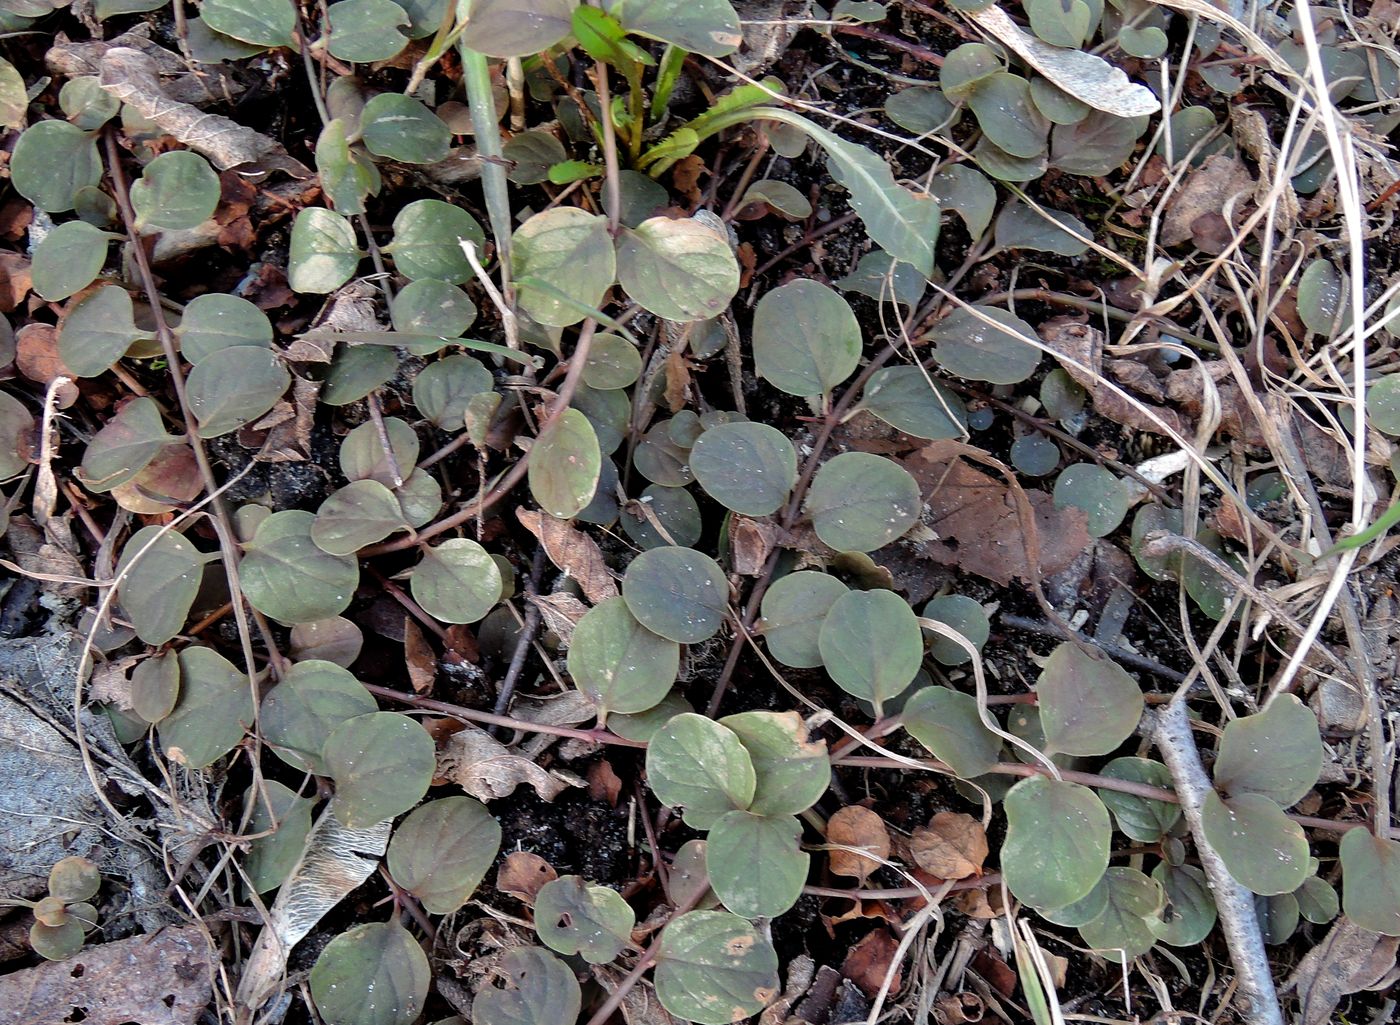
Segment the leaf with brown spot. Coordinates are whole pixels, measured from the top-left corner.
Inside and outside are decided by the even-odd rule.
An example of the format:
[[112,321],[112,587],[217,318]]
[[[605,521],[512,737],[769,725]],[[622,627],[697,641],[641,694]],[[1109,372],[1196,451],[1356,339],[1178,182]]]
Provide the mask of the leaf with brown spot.
[[516,514],[522,525],[539,539],[551,561],[568,575],[577,581],[589,600],[596,605],[620,594],[616,583],[608,568],[598,544],[588,535],[575,528],[568,522],[537,511],[518,508]]
[[496,881],[496,888],[532,906],[539,891],[545,884],[558,878],[556,870],[544,859],[530,852],[516,851],[507,856],[498,871]]
[[432,689],[436,675],[436,658],[421,629],[411,616],[405,616],[404,625],[405,649],[405,659],[409,680],[416,694],[424,694]]
[[946,811],[935,814],[927,827],[914,830],[910,846],[912,857],[919,867],[943,879],[960,879],[980,873],[989,850],[986,834],[979,820],[970,815]]
[[890,836],[882,819],[874,812],[857,804],[840,809],[828,821],[826,842],[866,850],[880,860],[843,850],[829,850],[829,867],[834,874],[857,878],[863,881],[889,857],[891,846]]

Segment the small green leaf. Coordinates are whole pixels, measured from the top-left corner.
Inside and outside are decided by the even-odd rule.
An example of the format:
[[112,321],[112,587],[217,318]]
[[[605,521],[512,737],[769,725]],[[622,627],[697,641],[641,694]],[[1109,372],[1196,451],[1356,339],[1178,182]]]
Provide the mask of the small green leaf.
[[1050,123],[1032,103],[1028,81],[1024,77],[1003,71],[997,71],[976,82],[968,92],[967,101],[987,139],[1003,151],[1015,157],[1033,158],[1046,152]]
[[1088,533],[1094,537],[1103,537],[1113,532],[1121,523],[1133,501],[1132,493],[1122,480],[1110,470],[1092,463],[1077,463],[1066,467],[1057,478],[1053,492],[1056,508],[1078,508],[1086,514]]
[[425,1006],[432,977],[430,963],[416,939],[397,922],[360,924],[335,937],[320,954],[310,974],[310,987],[318,1013],[326,1025],[409,1025],[417,1019]]
[[1073,125],[1085,119],[1093,109],[1089,105],[1061,90],[1044,78],[1033,78],[1030,83],[1031,98],[1038,110],[1055,125]]
[[597,705],[599,722],[603,723],[610,712],[634,714],[656,706],[672,688],[679,671],[679,645],[650,631],[635,619],[620,596],[606,600],[585,614],[576,625],[567,656],[568,670],[576,686]]
[[[341,470],[348,480],[372,479],[388,486],[395,485],[394,474],[380,434],[375,424],[367,422],[351,430],[342,442],[338,457]],[[418,438],[412,427],[399,418],[386,418],[384,422],[385,434],[389,441],[389,450],[399,474],[406,474],[418,461],[420,446]]]
[[456,796],[430,801],[411,812],[398,826],[388,847],[387,862],[391,874],[398,885],[418,897],[426,910],[433,914],[446,915],[463,906],[485,877],[500,850],[502,833],[501,827],[481,803],[469,797]]
[[1145,703],[1140,687],[1123,669],[1103,655],[1092,654],[1078,643],[1064,642],[1057,646],[1046,661],[1035,687],[1046,741],[1046,752],[1078,755],[1100,755],[1109,753],[1131,736],[1141,718]]
[[503,586],[500,567],[480,545],[466,538],[453,538],[435,547],[423,549],[421,562],[412,571],[410,587],[414,599],[433,617],[445,623],[474,623],[484,617],[501,597]]
[[650,738],[646,755],[647,781],[658,799],[668,806],[682,808],[684,821],[694,829],[708,829],[723,815],[730,811],[747,809],[756,792],[756,774],[752,760],[738,735],[720,723],[694,713],[683,713],[673,717]]
[[[288,877],[301,859],[312,822],[311,815],[313,801],[296,795],[291,789],[274,780],[263,780],[261,784],[266,801],[251,787],[244,796],[244,805],[253,807],[246,830],[252,835],[273,829],[274,814],[277,828],[272,834],[251,841],[243,866],[255,893],[265,893],[280,886]],[[269,814],[269,804],[273,814]]]
[[724,1025],[749,1018],[773,1001],[778,993],[778,958],[772,946],[749,922],[729,912],[691,911],[672,920],[664,929],[654,978],[657,995],[666,1011],[685,1020],[706,1025]]
[[737,291],[740,279],[738,262],[723,231],[694,218],[678,219],[655,217],[642,222],[635,230],[624,228],[617,240],[617,272],[622,289],[645,309],[669,321],[682,322],[705,320],[723,312]]
[[1032,30],[1039,39],[1054,46],[1076,49],[1084,44],[1096,19],[1088,3],[1083,0],[1026,0],[1024,7]]
[[797,477],[797,455],[792,443],[779,431],[765,424],[750,422],[721,424],[704,432],[691,449],[690,464],[695,477],[708,494],[725,507],[745,515],[759,517],[774,513],[785,504]]
[[[1099,790],[1100,799],[1113,813],[1119,829],[1132,839],[1144,843],[1158,843],[1181,819],[1180,805],[1106,789]],[[1105,777],[1170,789],[1173,785],[1170,773],[1162,763],[1148,759],[1135,757],[1121,757],[1110,761],[1101,771]]]
[[[513,275],[519,284],[519,299],[522,309],[541,325],[566,328],[584,319],[588,310],[599,307],[607,290],[616,280],[617,266],[613,242],[607,231],[607,218],[575,207],[560,206],[531,216],[512,235],[511,256]],[[574,301],[562,301],[561,294]],[[537,287],[534,282],[541,283],[548,288]]]
[[771,584],[762,598],[760,627],[770,654],[782,664],[795,668],[814,668],[823,664],[818,643],[820,629],[831,607],[849,589],[838,579],[825,573],[807,570],[790,573]]
[[664,421],[653,426],[642,439],[633,455],[634,467],[648,480],[659,485],[670,487],[682,487],[695,479],[689,464],[689,451],[675,443],[668,431],[669,421]]
[[178,700],[180,675],[176,654],[172,651],[167,651],[143,660],[133,670],[130,676],[132,707],[136,714],[149,723],[157,723],[166,718],[173,710]]
[[173,230],[192,229],[212,218],[219,201],[221,188],[219,177],[202,156],[190,151],[170,151],[157,156],[145,169],[140,179],[131,184],[130,195],[138,230],[150,227]]
[[399,502],[391,491],[377,480],[357,480],[331,494],[318,509],[310,534],[314,544],[331,555],[348,556],[371,544],[377,543],[396,531],[407,528]]
[[1274,946],[1285,943],[1296,929],[1300,918],[1300,909],[1296,898],[1292,893],[1266,896],[1255,895],[1254,900],[1254,909],[1265,943]]
[[75,919],[71,917],[60,926],[48,926],[36,921],[30,926],[29,933],[30,947],[45,960],[55,961],[65,960],[75,955],[81,950],[85,936],[83,926]]
[[552,949],[566,955],[578,955],[591,964],[605,964],[613,960],[629,942],[635,916],[631,908],[616,891],[602,885],[590,885],[578,875],[566,875],[546,883],[537,894],[534,908],[536,930],[540,940]]
[[436,767],[434,740],[417,721],[398,713],[374,712],[345,720],[332,731],[325,743],[322,754],[326,768],[336,785],[335,815],[349,829],[367,828],[414,807],[427,791]]
[[919,485],[908,472],[890,459],[864,452],[845,452],[830,459],[817,471],[807,495],[805,509],[819,538],[836,551],[870,552],[878,549],[902,536],[917,522],[922,506]]
[[179,700],[173,712],[156,727],[167,758],[194,769],[205,768],[232,749],[242,740],[245,726],[254,722],[253,694],[248,676],[212,649],[195,645],[181,651],[178,657],[181,677]]
[[1162,861],[1153,869],[1152,876],[1163,888],[1165,904],[1157,917],[1148,920],[1148,927],[1159,941],[1178,947],[1192,947],[1204,940],[1216,922],[1217,913],[1209,882],[1201,869],[1190,865],[1172,866]]
[[1135,869],[1123,867],[1111,867],[1104,874],[1108,898],[1106,908],[1094,920],[1079,927],[1081,937],[1087,945],[1109,961],[1121,963],[1149,951],[1156,940],[1149,923],[1156,918],[1163,904],[1163,892],[1160,883]]
[[1213,770],[1215,786],[1231,796],[1247,793],[1260,794],[1287,808],[1298,801],[1316,784],[1321,771],[1324,754],[1317,719],[1313,712],[1294,695],[1280,695],[1269,703],[1262,712],[1228,721],[1223,732]]
[[935,85],[922,85],[904,89],[889,95],[884,106],[885,114],[896,124],[908,131],[921,135],[950,128],[956,120],[956,108]]
[[477,318],[477,308],[465,291],[450,283],[429,278],[424,278],[408,283],[390,302],[391,318],[396,331],[408,334],[437,336],[434,343],[412,343],[406,347],[416,355],[425,356],[437,351],[448,341],[461,337]]
[[737,735],[749,754],[756,773],[756,790],[747,810],[755,815],[772,816],[796,815],[812,807],[825,793],[831,782],[830,759],[824,742],[807,740],[808,728],[797,712],[750,711],[724,717],[719,722]]
[[1390,839],[1378,838],[1365,829],[1359,828],[1345,832],[1340,845],[1340,855],[1343,874],[1343,907],[1347,916],[1360,927],[1389,936],[1400,935],[1400,843]]
[[271,349],[273,339],[273,331],[267,315],[246,299],[223,293],[210,293],[196,297],[186,306],[178,329],[181,352],[191,364],[197,364],[218,350],[240,346]]
[[923,657],[922,635],[918,621],[908,603],[891,591],[849,591],[834,602],[820,630],[818,644],[827,673],[844,691],[874,704],[876,718],[880,717],[883,703],[901,694],[914,681]]
[[1287,817],[1277,803],[1260,794],[1247,792],[1224,800],[1212,790],[1206,796],[1202,810],[1203,831],[1207,841],[1217,852],[1234,878],[1254,893],[1264,895],[1291,893],[1308,877],[1309,849],[1302,827]]
[[402,7],[390,0],[340,0],[326,8],[330,26],[328,49],[333,56],[348,62],[369,62],[389,60],[401,52],[409,41],[402,30],[410,24],[409,18]]
[[1109,175],[1131,157],[1150,120],[1146,115],[1126,118],[1094,109],[1083,119],[1072,125],[1056,125],[1051,136],[1051,165],[1066,173],[1094,177]]
[[148,644],[161,645],[174,638],[183,628],[202,581],[202,567],[209,558],[177,531],[149,525],[134,533],[125,546],[117,568],[120,579],[117,590],[119,599],[138,636]]
[[571,519],[588,506],[595,494],[601,470],[601,454],[597,434],[586,416],[577,409],[567,409],[543,429],[531,448],[527,476],[531,494],[543,510],[558,519]]
[[236,346],[217,350],[196,364],[189,373],[186,387],[191,410],[198,419],[202,438],[211,438],[232,432],[256,420],[274,407],[290,384],[290,375],[279,358],[271,350],[250,346]]
[[[839,288],[865,295],[882,302],[894,302],[911,311],[919,305],[928,285],[923,275],[909,264],[896,261],[886,252],[876,249],[866,253],[852,273],[833,282]],[[691,347],[695,352],[695,340],[692,336]]]
[[998,248],[1007,250],[1024,249],[1048,252],[1067,257],[1078,257],[1088,251],[1088,244],[1080,239],[1092,237],[1092,233],[1082,221],[1068,213],[1046,209],[1042,213],[1019,200],[1007,204],[997,218],[994,233],[995,242]]
[[[1367,412],[1375,428],[1385,434],[1393,437],[1400,436],[1400,373],[1380,376],[1367,392]],[[1400,333],[1400,323],[1394,323],[1394,333]],[[1397,308],[1397,316],[1400,316],[1400,308]]]
[[1003,65],[996,53],[990,46],[979,42],[960,44],[945,55],[940,71],[940,87],[948,99],[959,104],[964,103],[978,83],[1003,70]]
[[462,247],[462,240],[473,243],[479,252],[486,242],[482,226],[465,210],[440,200],[424,199],[406,205],[393,220],[393,241],[387,249],[394,258],[395,268],[411,280],[432,279],[457,284],[468,281],[475,275]]
[[976,699],[970,695],[939,686],[930,686],[918,690],[906,701],[902,714],[904,728],[938,759],[947,763],[961,779],[973,779],[989,772],[999,761],[1002,742],[1000,737],[988,730],[981,720]]
[[0,65],[0,125],[6,128],[17,129],[22,127],[26,118],[28,102],[27,90],[21,75],[9,61],[2,61]]
[[372,163],[359,148],[353,148],[348,144],[346,120],[337,118],[328,122],[322,130],[315,147],[315,163],[323,192],[337,211],[343,214],[365,213],[365,199],[369,194],[378,192],[381,184],[380,176]]
[[81,220],[60,224],[47,234],[34,250],[31,272],[34,291],[41,297],[53,303],[67,299],[89,285],[100,273],[106,261],[109,235]]
[[492,390],[494,382],[490,371],[477,360],[464,355],[454,354],[429,365],[420,372],[413,382],[413,400],[420,413],[443,430],[454,431],[463,429],[466,411],[472,396]]
[[357,659],[363,646],[363,636],[359,627],[342,617],[337,616],[295,625],[290,632],[290,656],[296,661],[323,660],[347,668]]
[[132,480],[168,445],[180,440],[165,433],[159,407],[152,399],[142,396],[133,399],[121,408],[92,439],[84,453],[78,476],[88,490],[98,493],[105,493]]
[[934,325],[927,337],[935,346],[938,363],[950,373],[968,380],[1002,384],[1016,384],[1030,377],[1040,363],[1040,351],[1022,338],[1036,339],[1035,331],[1026,322],[1006,311],[995,307],[973,306],[968,308],[959,307]]
[[614,334],[600,333],[594,336],[582,374],[584,383],[593,389],[612,390],[624,388],[634,383],[638,378],[642,369],[641,357],[635,345],[626,339]]
[[358,564],[353,556],[333,556],[320,549],[312,540],[310,532],[315,520],[313,513],[300,510],[284,510],[268,516],[258,527],[253,539],[245,545],[245,555],[240,565],[242,590],[252,605],[261,612],[282,623],[293,624],[311,622],[338,615],[349,605],[359,578]]
[[1316,876],[1309,876],[1293,895],[1297,901],[1300,913],[1304,919],[1314,924],[1325,924],[1335,919],[1340,911],[1340,901],[1335,889],[1328,883]]
[[133,303],[126,289],[113,285],[105,285],[85,296],[69,309],[59,327],[58,352],[63,362],[77,377],[96,377],[110,369],[143,334],[135,326]]
[[1319,258],[1311,261],[1300,276],[1297,287],[1296,307],[1298,315],[1308,330],[1325,338],[1332,335],[1340,311],[1346,300],[1347,289],[1346,282],[1342,275],[1330,261]]
[[288,256],[288,284],[296,292],[322,294],[334,291],[351,279],[359,263],[360,255],[353,226],[343,215],[320,207],[300,210],[293,224]]
[[[1108,812],[1091,790],[1080,785],[1037,775],[1018,782],[1007,794],[1003,803],[1007,818],[1007,834],[1001,850],[1002,871],[1008,887],[1018,899],[1035,908],[1059,909],[1086,896],[1103,876],[1107,867],[1112,828]],[[1047,863],[1055,866],[1054,873],[1044,871]]]
[[[631,503],[621,509],[619,518],[626,536],[643,551],[674,544],[685,547],[692,546],[701,538],[704,522],[697,502],[687,489],[653,484],[645,488],[635,504]],[[644,510],[654,516],[661,529],[655,527],[643,511],[634,515],[634,510]]]
[[679,6],[668,0],[608,0],[603,5],[629,32],[653,38],[691,52],[711,57],[723,57],[735,51],[742,41],[739,22],[731,4],[725,0],[695,0]]
[[325,660],[309,660],[294,664],[278,684],[261,701],[259,719],[264,740],[277,755],[294,768],[322,775],[330,774],[322,755],[326,740],[335,728],[349,719],[375,712],[378,707],[372,695],[347,669]]
[[754,313],[752,333],[753,355],[757,372],[781,391],[802,397],[824,394],[846,379],[856,369],[862,346],[861,329],[849,305],[837,292],[817,282],[800,278],[772,290],[760,298]]
[[98,894],[101,883],[101,875],[98,866],[86,858],[73,856],[61,859],[52,866],[48,878],[49,895],[66,904],[75,904],[88,901]]
[[451,131],[445,123],[419,101],[399,93],[388,92],[379,94],[370,99],[361,113],[361,130],[363,142],[370,152],[378,156],[408,164],[431,164],[445,159],[449,154],[451,143]]
[[728,583],[722,570],[713,559],[693,549],[665,546],[642,553],[629,564],[622,585],[623,596],[633,616],[651,631],[679,643],[694,644],[708,639],[720,629],[728,607]]
[[295,46],[296,10],[288,0],[207,0],[201,5],[200,12],[204,22],[213,30],[244,42],[266,47]]
[[534,1025],[575,1022],[580,1014],[582,1003],[581,989],[573,971],[564,963],[543,949],[531,947],[518,947],[504,952],[498,966],[498,972],[504,975],[507,988],[489,986],[479,990],[471,1005],[472,1021],[481,1025]]
[[764,203],[771,209],[791,219],[802,220],[812,215],[812,206],[806,195],[789,183],[776,179],[762,179],[751,184],[744,194],[740,209],[758,203]]
[[[0,393],[0,479],[7,479],[20,473],[29,465],[27,455],[30,439],[36,424],[35,416],[17,399],[6,393]],[[95,438],[84,454],[85,458],[96,442]],[[124,464],[117,464],[118,471],[124,471]]]
[[[934,598],[924,608],[923,617],[942,623],[959,631],[979,652],[990,635],[990,621],[983,606],[973,599],[964,595],[950,594]],[[961,645],[946,637],[929,630],[933,637],[930,652],[937,661],[946,666],[958,666],[971,661],[971,657]]]
[[790,910],[800,896],[808,873],[810,856],[800,849],[801,823],[791,815],[771,816],[752,814],[746,811],[732,811],[720,817],[710,828],[706,854],[706,864],[712,888],[730,911],[747,918],[774,918]]
[[497,58],[531,57],[549,49],[570,34],[573,0],[473,0],[461,39],[462,44],[478,52]]
[[73,209],[76,195],[82,188],[99,186],[102,176],[102,163],[94,138],[78,127],[65,121],[51,120],[32,125],[23,132],[14,146],[8,165],[12,184],[19,194],[45,212],[58,213]]

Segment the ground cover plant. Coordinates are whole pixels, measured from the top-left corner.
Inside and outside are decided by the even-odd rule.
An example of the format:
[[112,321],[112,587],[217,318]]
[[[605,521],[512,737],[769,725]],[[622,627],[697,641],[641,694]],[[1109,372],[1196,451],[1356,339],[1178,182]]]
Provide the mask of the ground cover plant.
[[1258,4],[1234,13],[1192,0],[975,0],[811,3],[629,0],[203,0],[1,0],[0,109],[8,183],[0,202],[0,426],[4,824],[1,1004],[31,1009],[24,1021],[626,1023],[1388,1020],[1400,941],[1400,838],[1394,820],[1400,300],[1400,56],[1394,0]]

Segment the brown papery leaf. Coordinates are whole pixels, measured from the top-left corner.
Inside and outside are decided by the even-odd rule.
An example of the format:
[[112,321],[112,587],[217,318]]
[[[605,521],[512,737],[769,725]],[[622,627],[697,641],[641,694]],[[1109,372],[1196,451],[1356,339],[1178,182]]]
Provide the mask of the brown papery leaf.
[[439,748],[437,776],[455,783],[472,796],[484,801],[494,800],[510,795],[521,784],[529,784],[543,800],[551,801],[575,782],[547,771],[527,758],[514,753],[483,730],[472,725],[453,735]]
[[1208,254],[1220,254],[1233,237],[1233,232],[1223,213],[1228,208],[1235,223],[1239,223],[1250,204],[1243,201],[1251,197],[1256,183],[1244,164],[1233,155],[1213,154],[1187,177],[1180,190],[1169,202],[1162,224],[1161,243],[1171,247],[1193,239],[1197,247]]
[[415,692],[419,694],[427,693],[432,689],[436,675],[436,657],[421,629],[411,616],[406,616],[404,621],[405,657],[410,682]]
[[[1181,416],[1175,409],[1146,402],[1140,404],[1156,416],[1156,420],[1109,385],[1103,375],[1103,349],[1105,337],[1103,332],[1075,317],[1056,317],[1046,321],[1036,330],[1046,346],[1067,358],[1061,361],[1067,373],[1089,393],[1097,412],[1129,428],[1159,434],[1167,434],[1161,422],[1181,434],[1188,430]],[[1198,391],[1200,386],[1197,378],[1193,383]]]
[[914,830],[910,846],[913,859],[920,868],[942,879],[960,879],[980,873],[989,851],[986,834],[979,820],[970,815],[952,812],[940,812],[935,814],[928,827]]
[[594,540],[567,522],[534,510],[516,509],[517,519],[541,541],[549,558],[555,565],[577,581],[591,602],[598,604],[619,594],[616,583],[604,560],[601,550]]
[[1343,915],[1337,919],[1324,939],[1304,956],[1284,989],[1297,988],[1300,1009],[1299,1021],[1306,1025],[1322,1025],[1333,1020],[1333,1013],[1344,996],[1371,988],[1394,968],[1400,938],[1383,936],[1363,929]]
[[889,857],[892,844],[884,822],[875,812],[856,804],[839,809],[828,821],[826,838],[828,843],[860,848],[870,852],[875,858],[866,857],[846,850],[829,850],[829,866],[833,874],[857,878],[863,881]]
[[[842,965],[842,975],[856,984],[867,997],[873,998],[882,988],[892,968],[900,943],[889,929],[880,927],[867,934],[848,953]],[[889,993],[898,993],[903,984],[902,970],[895,965]]]
[[541,888],[558,877],[555,869],[543,858],[530,852],[516,851],[507,856],[498,871],[496,883],[497,889],[517,898],[527,905],[532,905]]

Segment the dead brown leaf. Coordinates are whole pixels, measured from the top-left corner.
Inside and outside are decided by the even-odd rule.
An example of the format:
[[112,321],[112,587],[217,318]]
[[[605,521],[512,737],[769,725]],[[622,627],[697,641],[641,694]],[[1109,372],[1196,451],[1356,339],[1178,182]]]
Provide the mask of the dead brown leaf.
[[857,805],[842,807],[828,820],[826,840],[830,843],[868,850],[877,860],[844,850],[829,850],[829,867],[834,874],[864,880],[888,859],[891,848],[890,837],[882,818],[870,809]]
[[[932,560],[1009,586],[1014,578],[1029,582],[1036,576],[1030,568],[1026,539],[1027,531],[1014,496],[1006,484],[970,466],[944,443],[934,443],[910,455],[902,464],[919,481],[928,509],[927,522],[938,538],[920,543],[920,551]],[[1040,551],[1039,577],[1050,576],[1069,565],[1089,544],[1085,516],[1080,510],[1056,508],[1049,493],[1030,491],[1026,497],[1033,512]]]
[[573,595],[566,592],[557,592],[546,595],[526,595],[526,600],[539,609],[546,629],[559,637],[561,647],[566,648],[570,646],[574,628],[582,617],[589,611],[588,606]]
[[516,851],[507,856],[498,870],[496,882],[497,889],[515,897],[531,907],[540,890],[545,884],[558,878],[556,870],[543,858],[530,852]]
[[665,368],[665,378],[664,401],[673,414],[685,408],[691,387],[691,377],[689,365],[679,348],[669,354]]
[[742,576],[756,576],[762,573],[775,544],[777,529],[771,520],[757,520],[735,514],[731,520],[729,534],[734,572]]
[[436,657],[422,630],[411,616],[404,616],[405,660],[410,683],[417,694],[424,694],[431,690],[435,682],[437,662]]
[[32,289],[32,283],[30,261],[16,252],[2,252],[0,256],[0,312],[8,313],[14,311]]
[[1246,204],[1242,200],[1253,195],[1255,182],[1245,165],[1233,155],[1213,154],[1187,177],[1182,187],[1168,204],[1162,227],[1161,240],[1164,245],[1173,246],[1191,240],[1203,252],[1217,256],[1233,239],[1233,229],[1223,214],[1228,208],[1236,223],[1241,222]]
[[[848,951],[842,965],[842,975],[856,984],[867,997],[873,998],[883,987],[898,951],[899,941],[888,928],[878,927],[869,933]],[[895,967],[889,992],[893,994],[899,991],[903,984],[902,968]]]
[[927,827],[914,830],[910,846],[912,857],[919,867],[943,879],[960,879],[980,873],[989,851],[987,837],[980,820],[970,815],[946,811],[935,814]]
[[1300,1007],[1299,1021],[1304,1025],[1324,1025],[1332,1020],[1333,1012],[1344,996],[1371,988],[1394,969],[1400,937],[1386,937],[1362,928],[1343,915],[1336,920],[1325,938],[1305,955],[1285,986],[1285,990],[1296,988]]
[[[1167,434],[1163,427],[1107,384],[1103,374],[1105,336],[1103,332],[1078,318],[1063,316],[1048,319],[1037,330],[1045,346],[1068,358],[1061,361],[1069,376],[1087,390],[1099,413],[1129,428],[1157,434]],[[1163,423],[1180,434],[1186,429],[1180,415],[1173,409],[1148,402],[1141,403]],[[1149,394],[1160,394],[1161,387],[1149,388]]]
[[0,1020],[17,1025],[64,1025],[81,1019],[86,1025],[126,1025],[129,1021],[149,1025],[189,1025],[200,1017],[212,997],[212,969],[208,946],[198,927],[171,928],[153,934],[87,947],[68,960],[45,963],[0,977]]
[[194,452],[188,444],[181,442],[165,446],[159,450],[153,460],[130,481],[112,489],[111,494],[121,507],[131,512],[144,515],[160,515],[191,503],[203,492],[203,486]]
[[521,784],[529,784],[544,801],[551,801],[574,782],[547,771],[527,758],[514,753],[483,730],[473,726],[469,726],[447,739],[438,752],[437,776],[455,783],[471,795],[481,800],[494,800],[510,795]]
[[538,511],[517,508],[516,515],[522,525],[539,539],[551,561],[559,568],[578,582],[587,597],[596,605],[619,594],[615,580],[607,566],[599,546],[591,537],[571,525],[568,521],[560,520]]
[[69,378],[69,383],[63,386],[58,393],[59,408],[67,408],[77,399],[79,392],[74,382],[75,377],[63,362],[57,351],[57,330],[52,325],[37,323],[23,325],[15,334],[16,351],[15,360],[17,369],[26,379],[45,386],[60,376]]
[[609,805],[616,807],[623,783],[609,762],[605,759],[597,762],[589,767],[587,774],[589,796],[595,800],[605,800]]

